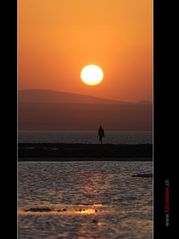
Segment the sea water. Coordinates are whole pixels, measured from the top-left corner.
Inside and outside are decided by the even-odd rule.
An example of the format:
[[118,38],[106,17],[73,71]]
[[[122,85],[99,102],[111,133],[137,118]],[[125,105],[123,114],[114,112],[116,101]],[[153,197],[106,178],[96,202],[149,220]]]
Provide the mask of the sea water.
[[[60,239],[64,238],[69,239],[83,239],[87,238],[108,239],[126,238],[131,239],[148,239],[152,238],[152,224],[153,220],[152,215],[153,201],[152,194],[152,177],[133,177],[133,175],[141,173],[152,173],[152,162],[134,162],[106,161],[102,162],[96,161],[90,161],[82,162],[76,161],[74,162],[19,162],[18,167],[18,239]],[[46,212],[44,208],[50,209]]]
[[[98,143],[97,131],[19,131],[18,136],[18,142],[21,143],[76,143],[93,144]],[[152,142],[152,132],[150,131],[111,131],[105,130],[105,132],[104,143],[115,144],[151,144]]]

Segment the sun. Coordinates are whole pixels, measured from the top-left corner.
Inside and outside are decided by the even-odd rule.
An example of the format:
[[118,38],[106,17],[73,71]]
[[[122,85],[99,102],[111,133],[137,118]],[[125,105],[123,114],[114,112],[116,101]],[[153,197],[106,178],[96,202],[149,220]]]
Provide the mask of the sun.
[[102,81],[103,77],[103,72],[101,68],[99,66],[95,65],[89,65],[85,66],[82,70],[80,75],[83,82],[88,85],[92,86],[97,85]]

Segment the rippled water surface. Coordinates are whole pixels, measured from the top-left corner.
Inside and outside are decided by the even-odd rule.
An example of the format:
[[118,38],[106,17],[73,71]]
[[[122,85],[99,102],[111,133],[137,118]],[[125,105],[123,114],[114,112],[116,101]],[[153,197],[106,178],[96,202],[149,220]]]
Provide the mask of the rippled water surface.
[[45,239],[66,238],[71,239],[75,238],[80,239],[86,238],[111,239],[125,238],[138,239],[143,238],[147,239],[152,238],[152,178],[131,177],[137,173],[152,173],[152,162],[94,162],[90,161],[86,162],[77,162],[20,162],[18,168],[18,239]]
[[[99,143],[98,141],[97,134],[97,130],[95,131],[19,131],[18,135],[18,139],[19,143],[77,143],[92,144]],[[108,144],[151,144],[152,142],[152,132],[148,131],[109,131],[105,130],[105,132],[104,143]]]

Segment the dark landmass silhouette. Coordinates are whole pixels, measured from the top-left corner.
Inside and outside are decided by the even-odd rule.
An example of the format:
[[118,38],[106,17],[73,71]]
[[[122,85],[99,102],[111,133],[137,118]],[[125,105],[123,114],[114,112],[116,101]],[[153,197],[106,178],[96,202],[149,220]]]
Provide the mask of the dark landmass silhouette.
[[69,93],[59,92],[44,90],[26,90],[22,91],[19,91],[18,98],[18,126],[19,130],[96,130],[101,123],[105,130],[152,130],[152,104],[149,102],[145,102],[133,103],[104,99],[94,97]]
[[20,103],[79,103],[86,104],[84,103],[91,104],[98,104],[96,103],[103,104],[126,104],[127,102],[120,101],[109,99],[105,99],[92,96],[76,94],[75,93],[63,92],[48,90],[40,90],[36,89],[38,90],[20,90],[18,93],[18,98]]
[[153,174],[151,173],[142,173],[138,174],[132,175],[132,177],[136,177],[149,178],[153,177]]

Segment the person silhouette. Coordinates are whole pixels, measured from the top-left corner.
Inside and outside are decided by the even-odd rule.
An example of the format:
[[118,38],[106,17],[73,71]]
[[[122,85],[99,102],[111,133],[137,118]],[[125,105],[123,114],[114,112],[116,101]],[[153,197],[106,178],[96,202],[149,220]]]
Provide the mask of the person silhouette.
[[104,136],[104,130],[100,124],[100,126],[98,130],[98,134],[99,140],[101,143],[102,145],[103,141],[102,140]]

